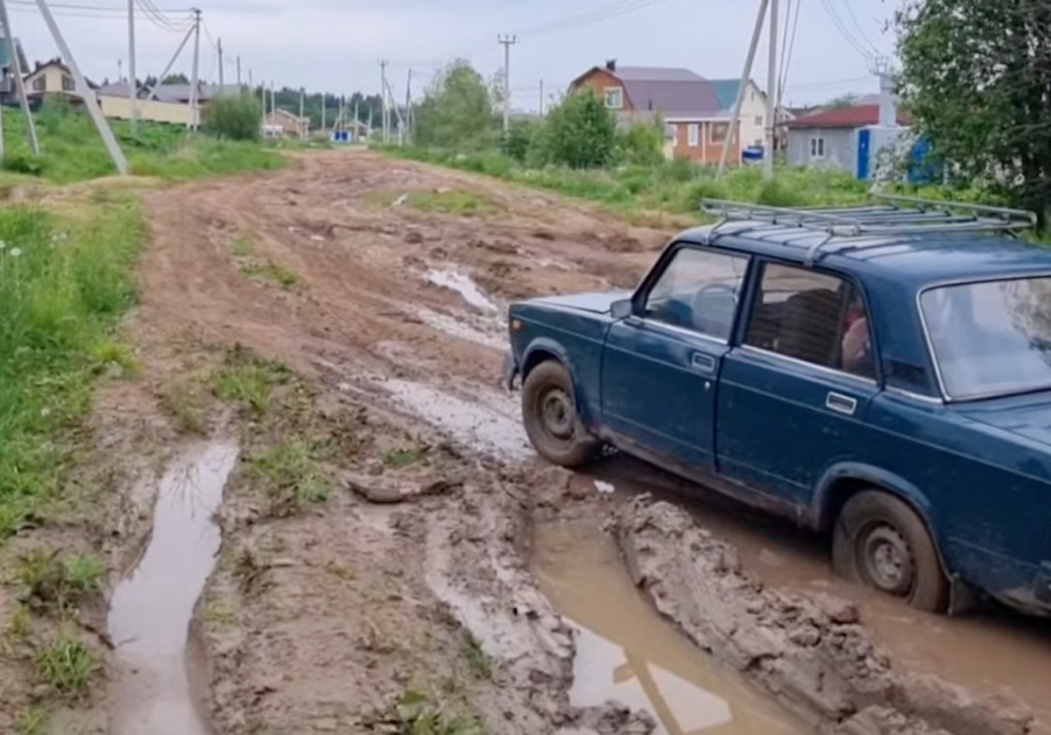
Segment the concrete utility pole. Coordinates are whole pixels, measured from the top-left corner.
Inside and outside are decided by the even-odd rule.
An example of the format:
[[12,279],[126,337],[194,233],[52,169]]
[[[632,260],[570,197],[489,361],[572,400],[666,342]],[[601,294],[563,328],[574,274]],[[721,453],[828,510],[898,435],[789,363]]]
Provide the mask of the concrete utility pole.
[[194,19],[193,31],[194,35],[194,47],[191,79],[190,102],[190,115],[189,128],[196,130],[199,123],[198,116],[198,99],[199,91],[198,87],[199,79],[201,11],[193,7]]
[[[46,24],[57,45],[62,58],[66,61],[74,78],[76,89],[81,93],[84,103],[120,174],[124,175],[128,174],[128,164],[99,106],[97,99],[90,89],[45,0],[37,0],[37,5]],[[3,16],[2,21],[6,30],[11,31],[7,16],[6,3],[0,0],[0,12]],[[19,91],[23,100],[24,108],[28,113],[28,100],[26,99],[23,86]],[[15,61],[18,80],[22,78]],[[32,128],[31,117],[28,117]]]
[[117,60],[118,66],[118,82],[123,81],[123,62],[122,58]]
[[406,126],[405,137],[406,141],[411,141],[410,137],[414,126],[413,121],[413,112],[411,92],[412,71],[410,67],[407,77],[406,98],[405,106],[406,114]]
[[10,23],[5,0],[0,0],[0,24],[2,24],[3,36],[7,39],[11,56],[11,63],[17,91],[27,126],[27,135],[31,150],[35,155],[39,155],[39,144],[34,121],[26,94],[23,75],[24,71],[21,67],[19,49],[15,43],[15,37]]
[[777,128],[776,116],[777,112],[777,94],[779,71],[778,59],[779,7],[779,0],[770,0],[769,17],[769,50],[765,136],[763,161],[764,165],[764,179],[773,180],[775,175],[774,158],[774,151]]
[[511,46],[517,43],[517,36],[498,36],[498,42],[504,46],[505,55],[504,72],[503,128],[505,134],[509,131],[510,127],[511,93],[510,80],[510,52]]
[[135,0],[128,0],[128,27],[129,39],[128,44],[129,52],[129,80],[128,91],[131,121],[131,126],[134,131],[137,126],[138,116],[136,62],[135,27]]
[[154,98],[157,88],[168,75],[184,49],[194,31],[192,26],[185,36],[163,72],[158,78],[157,84],[150,88],[146,101],[149,102]]
[[381,70],[382,119],[382,137],[384,144],[389,143],[389,112],[387,92],[386,69],[389,62],[382,59],[379,63]]
[[321,130],[327,130],[327,92],[322,92],[321,119]]
[[300,120],[298,124],[299,128],[300,138],[303,141],[306,137],[306,130],[303,121],[305,114],[305,88],[301,88],[300,97],[299,114]]
[[726,136],[718,169],[717,177],[721,177],[725,173],[732,141],[736,135],[739,139],[738,127],[741,109],[748,84],[751,78],[752,69],[769,6],[770,0],[762,0],[760,5],[739,88],[729,123],[730,126]]
[[221,36],[217,41],[218,68],[219,80],[219,85],[221,92],[225,85],[224,64],[224,60]]
[[545,114],[544,84],[544,80],[540,78],[539,89],[539,117],[543,118]]
[[239,88],[242,86],[241,61],[241,57],[238,55],[236,58],[236,64],[237,84]]

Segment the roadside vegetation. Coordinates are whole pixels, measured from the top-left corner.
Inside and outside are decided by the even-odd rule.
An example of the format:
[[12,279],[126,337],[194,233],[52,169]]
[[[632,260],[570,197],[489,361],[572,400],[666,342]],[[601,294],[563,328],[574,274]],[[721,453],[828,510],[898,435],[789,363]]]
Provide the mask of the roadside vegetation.
[[[284,163],[283,155],[250,139],[244,139],[228,133],[228,128],[211,128],[213,134],[191,135],[181,126],[141,122],[134,132],[127,121],[111,121],[114,133],[129,161],[131,174],[169,179],[183,179],[253,170],[279,169]],[[113,163],[89,116],[58,103],[47,103],[35,116],[41,153],[39,157],[31,155],[24,118],[18,109],[2,108],[6,153],[2,167],[7,173],[39,178],[61,184],[83,181],[115,174]],[[10,183],[18,183],[18,176],[8,177]]]

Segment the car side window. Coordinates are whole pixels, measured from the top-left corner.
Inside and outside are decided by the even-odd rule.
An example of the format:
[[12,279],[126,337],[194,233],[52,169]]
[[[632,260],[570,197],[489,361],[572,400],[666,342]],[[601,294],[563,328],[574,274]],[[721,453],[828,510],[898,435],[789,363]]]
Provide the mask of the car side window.
[[845,279],[803,268],[768,263],[764,265],[759,288],[745,341],[747,345],[865,378],[875,379],[875,357],[873,353],[870,322],[863,298],[855,286]]
[[749,257],[687,247],[676,252],[648,294],[644,307],[644,316],[648,319],[697,332],[710,337],[727,340],[732,330],[740,292],[747,270]]

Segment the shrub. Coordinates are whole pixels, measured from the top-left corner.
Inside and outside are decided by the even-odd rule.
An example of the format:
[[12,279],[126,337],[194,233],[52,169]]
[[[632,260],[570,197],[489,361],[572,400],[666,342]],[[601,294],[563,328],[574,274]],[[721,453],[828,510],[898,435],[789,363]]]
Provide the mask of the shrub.
[[568,96],[560,105],[551,111],[547,121],[547,145],[553,162],[575,168],[595,168],[607,165],[613,158],[616,140],[616,120],[613,112],[606,108],[604,102],[593,89],[588,89]]
[[519,162],[525,162],[539,124],[532,121],[517,121],[512,124],[508,133],[502,137],[502,148],[504,153]]
[[626,130],[617,135],[617,150],[620,158],[628,163],[653,167],[661,165],[664,161],[663,151],[665,140],[663,124],[659,121],[654,124],[633,124]]
[[260,123],[263,113],[259,100],[253,95],[241,94],[218,97],[212,101],[204,111],[204,118],[202,128],[206,133],[218,138],[243,141],[254,141],[259,139],[261,132]]

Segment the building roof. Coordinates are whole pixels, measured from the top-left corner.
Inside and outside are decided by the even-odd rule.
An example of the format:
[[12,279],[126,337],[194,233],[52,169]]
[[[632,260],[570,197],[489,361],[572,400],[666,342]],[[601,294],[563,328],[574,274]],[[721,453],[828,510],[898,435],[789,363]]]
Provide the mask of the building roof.
[[636,112],[659,111],[669,116],[684,117],[695,116],[700,113],[716,113],[724,109],[719,100],[712,83],[688,69],[660,67],[621,67],[614,64],[608,64],[602,67],[596,66],[576,79],[570,86],[575,88],[588,76],[597,71],[603,71],[618,79],[623,85],[627,96]]
[[[787,127],[796,129],[801,128],[856,128],[875,125],[879,124],[879,104],[863,104],[849,107],[826,110],[810,115],[799,117],[786,123]],[[897,121],[899,125],[909,125],[909,118],[899,111]]]
[[[730,110],[734,107],[740,90],[741,82],[739,78],[733,79],[710,80],[710,83],[714,86],[716,94],[723,109]],[[758,88],[751,79],[749,83]],[[759,90],[761,94],[763,90]]]
[[[163,102],[188,103],[191,95],[192,85],[188,84],[161,84],[156,87],[154,99]],[[236,85],[226,85],[222,88],[218,85],[210,85],[201,83],[199,87],[199,101],[203,102],[225,94],[237,94],[242,89]],[[129,93],[129,84],[126,80],[105,85],[99,88],[99,94],[105,96],[127,97]],[[139,96],[147,96],[147,88],[142,88]]]
[[605,69],[622,81],[643,82],[703,82],[707,80],[686,68],[657,67],[626,67],[616,66],[612,69]]

